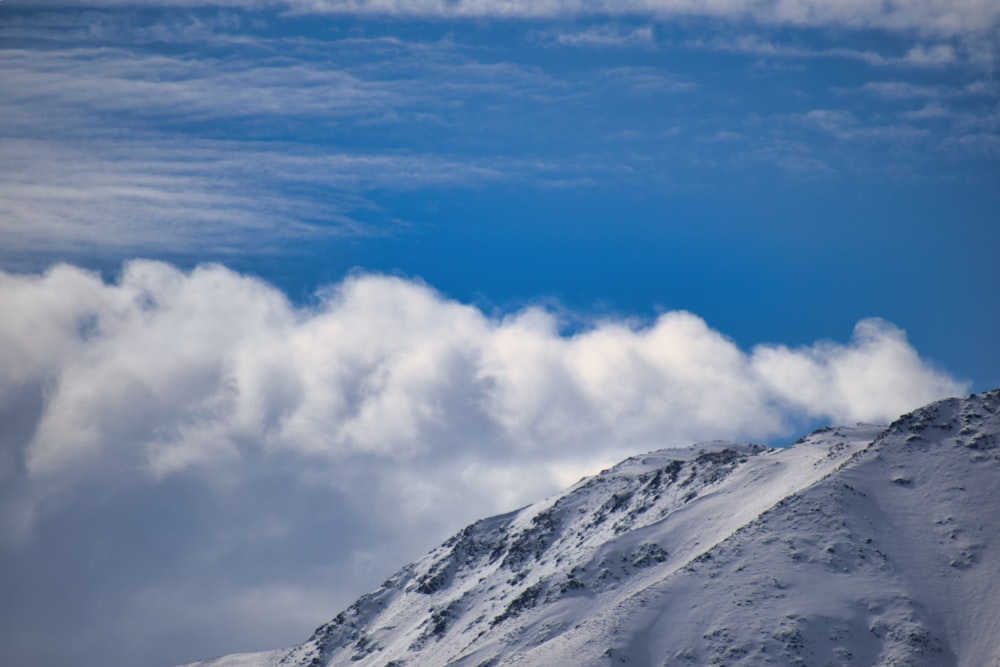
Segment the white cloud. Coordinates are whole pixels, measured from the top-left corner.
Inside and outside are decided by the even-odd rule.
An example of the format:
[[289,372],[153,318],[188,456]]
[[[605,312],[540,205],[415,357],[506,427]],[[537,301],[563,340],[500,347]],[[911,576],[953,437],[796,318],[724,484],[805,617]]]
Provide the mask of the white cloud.
[[946,44],[937,44],[933,45],[917,45],[908,50],[906,54],[901,58],[902,62],[916,66],[931,67],[938,67],[952,64],[957,61],[957,56],[953,46]]
[[[1000,8],[994,3],[977,0],[928,0],[921,2],[882,2],[878,0],[852,0],[848,2],[830,2],[826,0],[716,0],[712,2],[696,2],[692,0],[213,0],[211,6],[249,9],[270,8],[288,8],[295,12],[425,17],[512,18],[518,19],[581,16],[650,16],[660,18],[693,16],[739,20],[752,20],[766,24],[801,26],[832,26],[852,28],[876,28],[950,35],[966,33],[981,34],[995,29],[1000,18]],[[91,7],[128,6],[134,7],[153,6],[197,7],[206,4],[200,0],[87,0],[86,5]],[[61,5],[65,0],[8,0],[8,4]]]
[[641,26],[624,26],[619,24],[612,23],[596,25],[580,30],[565,30],[545,34],[544,38],[562,46],[601,48],[647,47],[654,46],[656,42],[655,33],[653,27],[649,25]]
[[785,401],[812,414],[839,422],[864,421],[883,422],[891,415],[903,414],[914,406],[935,400],[943,389],[945,393],[958,393],[959,386],[927,366],[908,342],[904,332],[887,322],[877,319],[866,319],[856,325],[851,345],[845,346],[822,342],[809,348],[791,349],[784,346],[761,346],[754,351],[752,364],[766,384]]
[[[840,47],[806,47],[775,42],[754,34],[743,34],[738,36],[688,40],[683,43],[686,48],[756,56],[765,59],[836,59],[862,61],[873,67],[887,67],[929,69],[940,69],[963,62],[955,47],[947,43],[917,44],[902,53],[889,54],[867,49]],[[966,53],[966,62],[978,65],[983,58]]]
[[1000,96],[1000,86],[990,81],[979,80],[961,85],[950,86],[938,85],[924,85],[901,81],[870,81],[855,89],[839,88],[833,89],[839,93],[860,93],[887,99],[926,99],[935,100],[947,98],[995,98]]
[[890,124],[873,124],[865,123],[851,112],[839,109],[813,109],[802,115],[798,121],[822,131],[839,140],[848,142],[855,141],[897,143],[909,144],[925,139],[929,134],[928,130],[904,123]]
[[400,96],[381,82],[362,80],[341,69],[278,58],[261,58],[254,61],[148,55],[132,50],[105,48],[73,48],[56,51],[20,49],[0,49],[0,74],[10,87],[4,94],[4,106],[19,107],[31,103],[52,103],[72,121],[84,113],[97,114],[134,113],[156,118],[171,117],[172,122],[210,120],[214,118],[265,115],[305,115],[344,116],[382,113],[399,102]]
[[[108,251],[185,252],[194,249],[264,251],[277,240],[386,233],[392,229],[392,214],[363,215],[380,209],[366,195],[374,189],[406,191],[416,188],[459,187],[508,179],[536,168],[508,161],[473,161],[419,153],[348,153],[284,142],[218,141],[200,139],[178,142],[170,138],[148,136],[93,144],[84,149],[69,142],[0,138],[0,232],[6,241],[1,252],[9,256],[28,252],[60,250],[71,253],[93,248]],[[377,218],[376,222],[361,222],[358,217]]]
[[[88,252],[125,253],[268,251],[278,241],[392,233],[406,224],[377,202],[373,193],[472,187],[488,183],[525,181],[535,186],[564,183],[601,167],[511,157],[455,155],[411,148],[351,151],[308,141],[256,141],[235,131],[228,139],[213,139],[137,129],[113,131],[100,109],[87,109],[90,102],[112,91],[121,98],[101,103],[133,118],[162,110],[104,84],[107,74],[93,77],[80,98],[58,85],[29,90],[38,80],[6,99],[5,132],[0,132],[0,234],[4,239],[0,252],[8,265],[35,253],[75,256]],[[510,82],[524,74],[513,66],[468,64],[461,76],[450,77],[445,69],[436,84],[422,79],[423,87],[448,86],[449,95],[461,95],[465,87],[504,96]],[[646,75],[635,86],[667,86],[667,79]],[[243,92],[253,98],[252,88]]]
[[696,88],[696,84],[663,70],[651,67],[633,66],[621,66],[623,67],[605,68],[597,71],[599,81],[626,88],[632,92],[640,94],[675,93],[689,91]]
[[799,350],[762,346],[747,354],[693,314],[669,312],[642,329],[617,321],[599,321],[586,331],[562,336],[555,314],[533,307],[497,320],[413,282],[381,276],[357,276],[321,293],[320,302],[310,310],[295,309],[272,287],[213,265],[185,274],[163,263],[139,261],[126,264],[119,282],[110,286],[91,274],[63,264],[40,276],[3,275],[0,291],[3,312],[18,314],[1,323],[0,374],[5,392],[32,383],[48,386],[44,408],[23,459],[29,478],[62,476],[92,465],[129,463],[153,477],[240,460],[244,455],[287,452],[310,459],[340,463],[355,456],[374,457],[392,464],[489,450],[489,456],[526,455],[556,462],[712,437],[773,437],[802,416],[841,420],[890,418],[903,410],[962,387],[926,365],[909,346],[903,333],[884,322],[864,320],[849,344],[822,343]]
[[[370,192],[474,185],[538,173],[550,165],[487,156],[450,155],[438,140],[416,147],[407,123],[444,129],[463,111],[450,106],[455,99],[493,100],[502,106],[522,94],[542,103],[557,86],[536,70],[503,62],[479,63],[454,52],[450,45],[354,39],[305,44],[246,37],[252,56],[228,43],[226,58],[201,52],[152,54],[125,40],[113,48],[102,46],[103,30],[89,46],[81,36],[62,37],[63,14],[37,20],[42,33],[34,47],[0,49],[0,117],[0,232],[6,261],[37,251],[184,252],[196,247],[221,252],[259,249],[288,238],[384,233],[400,221],[373,201]],[[387,140],[374,150],[338,148],[345,125],[367,134],[382,126]],[[143,29],[184,27],[185,20],[166,21]],[[125,30],[118,26],[108,31],[117,40]],[[453,145],[463,149],[458,131]]]
[[909,120],[930,120],[950,118],[956,115],[953,111],[939,103],[929,103],[919,109],[903,112],[902,117]]
[[[442,112],[447,106],[446,94],[473,93],[502,96],[549,93],[552,82],[537,69],[504,62],[482,63],[461,55],[448,41],[424,43],[390,39],[332,38],[326,41],[233,34],[197,33],[190,37],[193,46],[182,54],[152,48],[123,26],[80,37],[41,24],[8,31],[10,39],[22,43],[35,27],[40,33],[27,48],[0,48],[0,79],[7,85],[0,100],[6,132],[38,129],[38,114],[44,111],[47,134],[108,126],[111,118],[114,136],[150,121],[168,128],[183,127],[185,123],[278,118],[334,122],[381,122],[398,115]],[[182,31],[187,24],[177,20],[149,25],[138,22],[134,30],[149,31],[154,46],[159,42],[158,31]],[[208,55],[222,48],[225,55]]]
[[[14,664],[43,641],[27,622],[42,610],[66,609],[70,623],[45,622],[79,664],[104,664],[111,653],[124,664],[188,660],[218,652],[280,646],[303,638],[293,624],[319,623],[349,600],[468,520],[524,504],[634,452],[714,438],[769,439],[789,432],[804,420],[887,420],[907,409],[966,388],[922,360],[901,331],[880,320],[864,320],[848,343],[822,342],[799,348],[763,345],[748,352],[689,312],[668,312],[647,325],[607,318],[566,334],[556,313],[535,306],[495,318],[411,280],[362,274],[322,291],[310,307],[295,307],[274,287],[214,265],[185,273],[165,263],[134,261],[112,285],[81,269],[60,264],[41,275],[0,275],[0,462],[0,568],[22,592],[0,607],[0,640]],[[111,628],[128,628],[129,641],[106,645]],[[210,610],[211,634],[203,623],[184,609]]]
[[988,157],[996,157],[1000,156],[1000,135],[984,133],[963,135],[958,141],[959,145],[971,153],[981,155]]
[[996,6],[976,0],[934,0],[918,3],[884,3],[877,0],[854,0],[850,2],[831,3],[824,0],[794,0],[786,3],[755,0],[723,0],[707,3],[688,0],[495,0],[364,0],[289,0],[288,5],[297,11],[310,12],[356,13],[428,16],[523,18],[556,17],[579,15],[643,15],[663,18],[679,16],[697,16],[735,20],[753,20],[766,24],[802,26],[839,26],[853,28],[878,28],[948,34],[984,32],[996,26],[1000,13]]
[[801,142],[784,139],[777,139],[744,154],[742,158],[747,164],[772,165],[777,166],[790,176],[801,181],[807,181],[832,177],[836,174],[836,170],[819,157],[809,146]]
[[[950,91],[940,86],[919,85],[903,81],[872,81],[866,83],[856,91],[880,97],[894,99],[925,98],[938,98],[946,95]],[[839,92],[855,92],[853,91],[843,90]]]

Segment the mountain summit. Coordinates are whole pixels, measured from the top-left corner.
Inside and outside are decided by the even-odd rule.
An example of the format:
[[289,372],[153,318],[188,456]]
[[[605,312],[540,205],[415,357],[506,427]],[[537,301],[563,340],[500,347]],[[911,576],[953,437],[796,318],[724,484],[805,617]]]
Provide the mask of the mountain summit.
[[633,457],[542,502],[472,524],[316,630],[308,641],[288,650],[231,656],[194,664],[200,667],[323,667],[341,665],[392,667],[538,665],[864,665],[999,667],[1000,656],[1000,389],[966,398],[939,401],[901,417],[888,427],[873,425],[821,429],[782,449],[721,441]]

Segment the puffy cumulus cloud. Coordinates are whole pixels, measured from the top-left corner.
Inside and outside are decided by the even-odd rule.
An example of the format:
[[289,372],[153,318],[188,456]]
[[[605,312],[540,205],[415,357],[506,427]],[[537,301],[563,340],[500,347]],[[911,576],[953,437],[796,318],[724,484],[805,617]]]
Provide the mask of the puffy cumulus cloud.
[[0,287],[3,311],[18,314],[0,326],[4,344],[0,361],[5,393],[32,383],[46,386],[45,407],[23,456],[27,474],[46,478],[108,457],[119,466],[123,456],[155,477],[190,468],[238,460],[246,450],[288,452],[332,462],[361,454],[395,461],[436,455],[436,451],[484,447],[503,453],[543,451],[559,457],[609,447],[648,446],[700,437],[772,437],[798,415],[839,420],[888,419],[908,408],[962,388],[926,365],[896,327],[878,320],[863,320],[848,345],[825,342],[801,350],[762,346],[748,354],[690,312],[667,312],[646,328],[604,320],[574,335],[562,335],[556,314],[533,307],[496,320],[418,283],[386,276],[357,276],[320,292],[316,306],[298,310],[271,286],[213,265],[186,274],[164,263],[137,261],[126,265],[116,285],[72,266],[57,266],[42,276],[4,275]]
[[0,310],[18,315],[0,323],[0,401],[27,394],[43,397],[34,422],[20,427],[21,442],[4,444],[27,478],[48,482],[129,469],[156,480],[178,472],[238,466],[247,457],[288,456],[347,471],[356,460],[401,468],[434,463],[462,469],[488,461],[545,471],[530,492],[548,487],[562,467],[617,456],[634,450],[710,438],[772,438],[800,419],[885,420],[934,398],[962,391],[961,385],[924,363],[899,329],[877,319],[859,322],[850,344],[821,342],[805,349],[761,346],[748,354],[690,312],[669,312],[643,328],[620,321],[599,321],[573,335],[562,335],[558,315],[535,306],[498,319],[446,298],[420,283],[384,276],[356,276],[320,292],[312,308],[296,308],[273,287],[214,265],[184,273],[166,264],[136,260],[126,265],[116,285],[72,266],[57,266],[42,276],[3,275],[0,285]]
[[845,346],[829,343],[820,343],[808,348],[794,350],[783,346],[761,346],[755,350],[752,363],[756,371],[768,386],[787,403],[812,415],[843,422],[856,420],[884,422],[919,405],[934,401],[944,393],[956,394],[962,388],[951,379],[927,366],[908,342],[904,332],[884,320],[873,318],[861,321],[856,325],[851,345]]
[[[880,320],[863,320],[848,343],[822,342],[803,348],[764,345],[747,352],[689,312],[668,312],[646,325],[606,318],[569,332],[557,313],[534,306],[498,318],[443,296],[419,282],[378,275],[356,275],[319,292],[312,305],[297,308],[272,286],[216,265],[185,272],[164,263],[133,261],[113,284],[79,268],[60,264],[41,275],[0,274],[0,333],[0,570],[14,594],[0,604],[0,662],[28,665],[39,627],[56,628],[67,637],[53,663],[73,658],[78,664],[151,664],[291,643],[310,628],[291,634],[287,618],[315,615],[316,623],[465,521],[532,501],[632,452],[714,438],[771,439],[806,420],[885,420],[934,398],[959,393],[965,387],[923,361],[900,330]],[[282,591],[273,617],[259,611],[256,594],[271,599],[271,591]],[[191,609],[212,610],[212,634],[190,613]],[[129,628],[130,644],[107,644],[114,628]],[[69,610],[65,619],[53,618],[51,609]]]

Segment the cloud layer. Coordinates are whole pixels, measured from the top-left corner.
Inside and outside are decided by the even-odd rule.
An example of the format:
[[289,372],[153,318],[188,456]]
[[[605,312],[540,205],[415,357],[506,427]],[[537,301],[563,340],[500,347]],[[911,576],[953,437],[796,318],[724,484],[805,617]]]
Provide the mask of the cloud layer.
[[[249,9],[284,7],[295,12],[454,18],[547,18],[581,16],[605,16],[704,17],[755,21],[767,24],[779,25],[889,29],[951,35],[966,33],[981,33],[995,28],[1000,15],[1000,9],[993,3],[976,0],[927,0],[920,2],[883,2],[879,0],[853,0],[849,2],[830,2],[826,0],[717,0],[710,2],[687,0],[215,0],[208,4],[199,0],[87,0],[86,6],[160,6],[195,7],[207,4],[222,7]],[[31,0],[36,4],[65,5],[67,0]],[[22,4],[27,0],[13,0],[14,4]]]
[[[241,21],[171,19],[144,23],[128,13],[94,12],[76,17],[55,12],[0,29],[10,46],[0,49],[0,116],[0,153],[0,231],[6,242],[0,252],[7,267],[27,255],[61,251],[64,258],[95,250],[117,254],[259,251],[283,242],[391,233],[407,223],[376,194],[475,188],[491,182],[546,181],[547,161],[465,151],[467,132],[453,127],[452,97],[490,101],[546,97],[547,78],[536,71],[502,63],[484,64],[469,60],[447,45],[407,43],[394,38],[313,40],[256,37],[240,32]],[[417,143],[427,128],[450,128],[451,146],[443,139]],[[563,179],[574,171],[564,169],[554,176]]]
[[[765,344],[747,352],[689,312],[669,312],[644,325],[623,319],[581,320],[536,306],[497,316],[447,298],[419,282],[380,275],[358,275],[320,291],[312,305],[297,308],[272,286],[218,266],[203,266],[187,274],[166,263],[133,261],[113,284],[79,268],[59,264],[42,275],[0,275],[0,334],[0,486],[4,571],[21,570],[20,591],[0,609],[12,665],[41,640],[24,626],[35,604],[52,609],[52,570],[75,572],[63,602],[89,620],[67,632],[66,650],[150,663],[154,648],[176,660],[212,652],[294,641],[289,619],[317,621],[464,521],[528,503],[630,453],[714,438],[770,439],[809,421],[887,420],[912,407],[966,388],[924,361],[895,326],[875,318],[859,322],[849,343],[821,342],[799,349]],[[101,647],[111,627],[133,627],[134,646]],[[165,636],[189,638],[164,650]],[[271,613],[260,612],[260,599],[272,600]],[[116,564],[113,554],[128,554],[127,565]],[[62,554],[55,564],[37,554]],[[206,638],[207,613],[216,634]]]
[[[38,12],[13,8],[0,31],[0,153],[0,229],[4,266],[39,266],[28,261],[58,248],[64,260],[92,251],[119,259],[139,254],[254,251],[302,241],[387,234],[436,216],[398,202],[412,193],[466,193],[493,186],[544,189],[600,184],[602,189],[704,186],[722,167],[744,184],[766,169],[796,181],[867,177],[951,178],[955,163],[979,180],[993,173],[977,163],[997,157],[1000,141],[996,86],[990,80],[997,39],[953,39],[911,34],[873,44],[867,39],[796,39],[740,25],[739,34],[707,36],[649,19],[532,23],[512,43],[493,35],[457,39],[446,24],[426,22],[403,38],[371,21],[357,35],[323,29],[318,35],[295,35],[292,17],[215,10],[148,13],[112,9]],[[793,80],[757,76],[768,67],[802,67],[823,60],[871,66],[895,81],[872,81],[868,71],[851,86],[788,97]],[[569,70],[538,54],[559,48],[615,49],[615,67],[586,58]],[[734,55],[736,80],[707,76],[699,62],[708,52]],[[498,11],[499,4],[411,4],[398,11]],[[917,109],[900,87],[938,94],[935,103]],[[670,49],[685,57],[648,59],[653,51]],[[389,7],[372,3],[341,8],[367,12]],[[875,95],[844,95],[849,87]]]

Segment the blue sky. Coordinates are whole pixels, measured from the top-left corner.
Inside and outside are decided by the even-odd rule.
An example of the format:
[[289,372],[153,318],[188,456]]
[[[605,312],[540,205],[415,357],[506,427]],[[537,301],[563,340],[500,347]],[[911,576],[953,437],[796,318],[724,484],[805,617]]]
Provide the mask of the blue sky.
[[[584,3],[571,0],[422,2],[102,0],[5,0],[0,10],[0,361],[2,581],[15,594],[0,605],[0,663],[168,664],[220,653],[288,645],[466,521],[523,504],[635,451],[718,437],[781,443],[820,422],[886,419],[935,397],[1000,386],[1000,262],[1000,7],[972,1],[913,3],[730,0],[705,6],[672,0]],[[55,629],[66,639],[54,645],[39,628]]]

